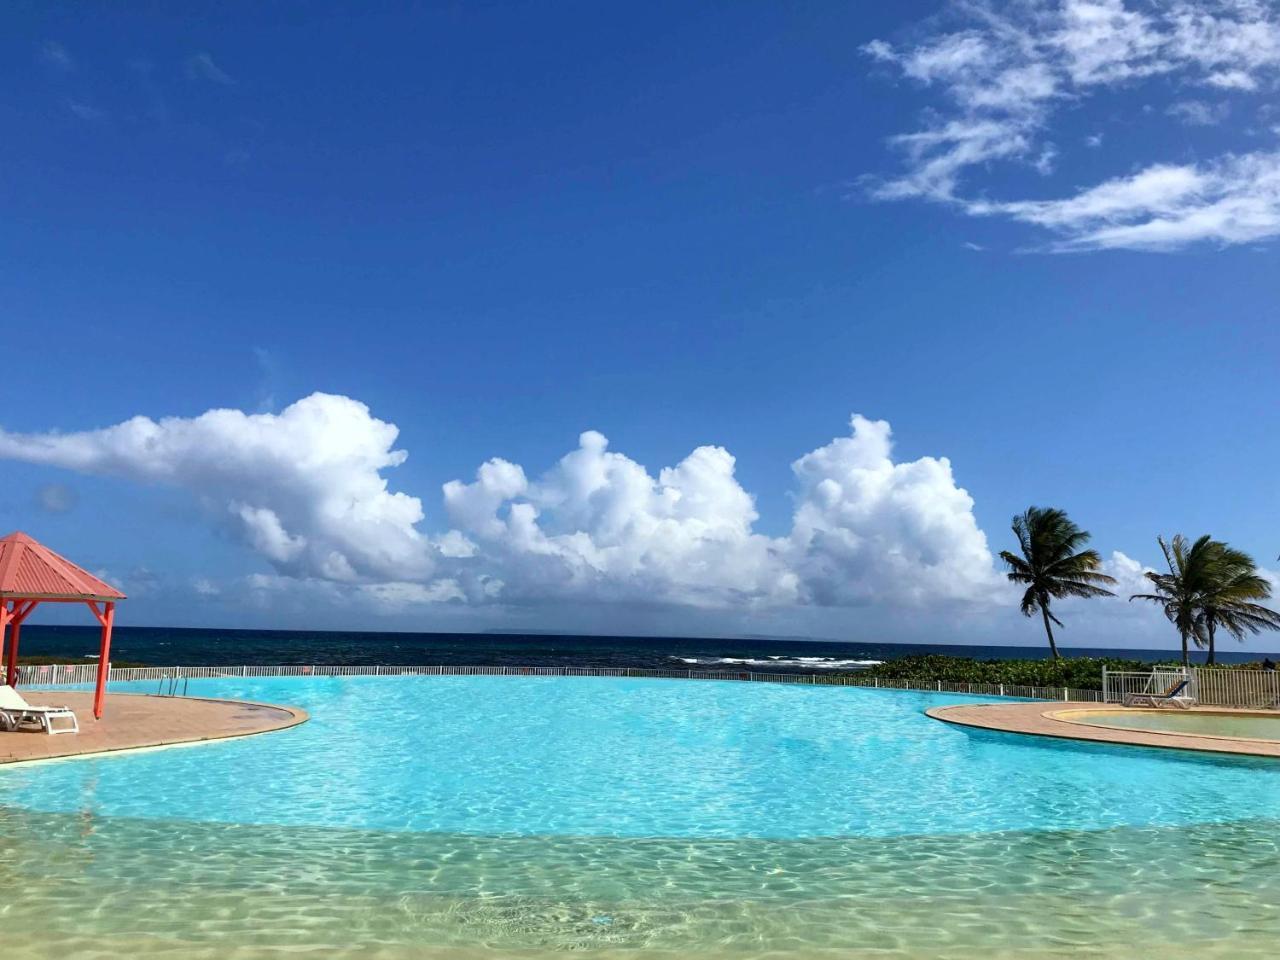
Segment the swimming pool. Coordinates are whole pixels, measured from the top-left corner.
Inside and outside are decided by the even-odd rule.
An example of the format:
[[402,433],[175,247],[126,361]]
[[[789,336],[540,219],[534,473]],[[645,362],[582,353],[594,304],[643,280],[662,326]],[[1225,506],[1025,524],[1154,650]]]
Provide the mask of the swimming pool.
[[301,705],[313,720],[284,733],[186,748],[0,769],[0,860],[25,881],[4,914],[6,940],[34,956],[76,957],[103,941],[119,952],[256,957],[309,947],[324,956],[494,956],[572,950],[611,956],[938,956],[1103,956],[1193,942],[1204,956],[1265,956],[1280,931],[1280,766],[1259,760],[1227,760],[970,732],[924,718],[926,707],[966,701],[966,697],[837,687],[591,678],[354,677],[192,681],[191,693]]
[[1147,710],[1130,708],[1123,710],[1085,710],[1064,712],[1063,719],[1095,725],[1183,735],[1280,741],[1280,715],[1270,715],[1207,711]]

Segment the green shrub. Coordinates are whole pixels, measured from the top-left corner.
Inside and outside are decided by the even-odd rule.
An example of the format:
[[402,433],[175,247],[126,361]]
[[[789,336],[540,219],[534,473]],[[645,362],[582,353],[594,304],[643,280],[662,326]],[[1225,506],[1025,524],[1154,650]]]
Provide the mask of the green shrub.
[[1081,689],[1101,689],[1103,668],[1113,671],[1150,671],[1152,663],[1129,659],[1084,657],[1035,660],[979,660],[965,657],[931,654],[905,656],[859,672],[860,676],[877,677],[882,679],[1050,687],[1069,687]]

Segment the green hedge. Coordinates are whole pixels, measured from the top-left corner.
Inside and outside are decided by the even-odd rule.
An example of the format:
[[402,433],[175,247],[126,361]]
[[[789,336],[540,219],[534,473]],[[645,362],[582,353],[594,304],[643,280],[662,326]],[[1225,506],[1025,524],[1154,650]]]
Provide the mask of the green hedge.
[[977,659],[934,654],[902,657],[859,672],[861,676],[879,677],[883,679],[964,683],[978,683],[1087,689],[1101,689],[1103,668],[1113,671],[1149,671],[1152,665],[1147,662],[1129,659],[1084,657],[1036,660]]

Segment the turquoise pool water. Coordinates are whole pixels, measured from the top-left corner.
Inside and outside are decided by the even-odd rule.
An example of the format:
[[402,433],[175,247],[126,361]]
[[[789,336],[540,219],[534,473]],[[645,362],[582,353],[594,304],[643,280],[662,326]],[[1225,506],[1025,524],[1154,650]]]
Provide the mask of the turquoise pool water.
[[875,837],[1214,822],[1254,816],[1280,817],[1280,764],[1216,763],[1147,751],[1065,746],[1055,750],[1028,738],[972,735],[922,716],[922,709],[965,697],[834,687],[593,678],[430,677],[346,677],[192,681],[189,693],[292,704],[310,710],[313,720],[287,734],[2,772],[0,803],[41,811],[233,823],[480,834],[722,838]]
[[312,721],[286,732],[201,746],[0,770],[0,865],[11,892],[2,913],[6,941],[23,956],[85,958],[116,954],[257,958],[307,953],[328,957],[525,957],[565,951],[613,957],[1118,957],[1162,947],[1171,956],[1264,957],[1280,936],[1280,764],[965,732],[922,716],[925,708],[967,697],[834,687],[588,678],[440,677],[192,681],[191,693],[295,704],[311,711]]

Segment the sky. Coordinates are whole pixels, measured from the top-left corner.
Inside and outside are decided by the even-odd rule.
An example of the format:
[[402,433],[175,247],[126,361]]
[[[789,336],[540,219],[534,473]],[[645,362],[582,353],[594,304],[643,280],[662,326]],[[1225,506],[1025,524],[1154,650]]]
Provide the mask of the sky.
[[0,34],[0,331],[0,526],[23,530],[124,588],[121,624],[797,636],[864,641],[1039,644],[1041,624],[1021,617],[997,553],[1013,545],[1009,518],[1032,504],[1061,507],[1090,532],[1122,597],[1061,605],[1065,646],[1175,646],[1177,637],[1156,611],[1126,600],[1160,558],[1156,535],[1212,533],[1278,569],[1280,344],[1280,4],[1248,1],[1025,3],[755,4],[10,4]]

